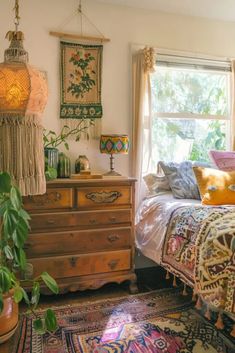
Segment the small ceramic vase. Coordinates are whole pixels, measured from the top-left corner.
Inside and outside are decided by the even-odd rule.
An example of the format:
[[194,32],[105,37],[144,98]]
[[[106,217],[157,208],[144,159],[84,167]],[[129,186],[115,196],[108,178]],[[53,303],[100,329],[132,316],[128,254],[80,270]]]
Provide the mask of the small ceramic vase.
[[58,170],[58,178],[69,178],[71,173],[71,163],[69,157],[67,157],[64,153],[60,153],[59,156],[58,167],[57,172]]
[[75,162],[75,173],[78,174],[82,171],[90,170],[90,164],[88,158],[84,155],[79,155],[79,156]]

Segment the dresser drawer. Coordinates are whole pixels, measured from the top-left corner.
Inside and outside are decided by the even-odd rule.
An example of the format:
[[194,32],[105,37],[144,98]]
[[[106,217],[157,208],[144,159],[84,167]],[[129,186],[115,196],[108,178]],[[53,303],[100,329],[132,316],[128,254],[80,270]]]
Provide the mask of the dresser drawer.
[[30,210],[63,209],[71,209],[73,206],[73,189],[71,188],[57,188],[53,189],[48,189],[46,193],[46,194],[34,196],[29,196],[24,198],[24,205],[25,209],[30,211]]
[[108,186],[106,187],[91,187],[81,188],[77,189],[77,207],[80,208],[88,207],[90,208],[94,208],[106,206],[121,205],[131,205],[131,186]]
[[53,229],[67,229],[73,227],[93,227],[107,225],[114,225],[124,223],[131,223],[131,209],[124,209],[122,210],[117,210],[89,211],[85,212],[85,211],[65,213],[60,212],[56,213],[44,214],[32,214],[30,224],[32,232],[33,231]]
[[29,259],[29,263],[33,264],[33,272],[32,276],[38,276],[41,272],[46,271],[52,276],[56,279],[61,278],[78,276],[118,271],[130,269],[131,261],[131,250],[120,250],[122,251],[117,251],[97,253],[93,254],[82,255],[49,257],[45,258]]
[[58,232],[31,234],[26,241],[25,248],[27,256],[33,257],[42,256],[46,257],[51,255],[81,253],[120,249],[131,247],[131,227],[124,227],[122,228],[113,228],[94,230]]

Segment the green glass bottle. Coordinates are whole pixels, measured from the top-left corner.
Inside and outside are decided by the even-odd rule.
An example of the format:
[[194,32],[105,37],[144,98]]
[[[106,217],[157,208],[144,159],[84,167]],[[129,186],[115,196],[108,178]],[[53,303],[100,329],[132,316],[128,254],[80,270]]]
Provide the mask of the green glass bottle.
[[58,168],[58,178],[70,178],[71,170],[71,163],[69,157],[67,157],[63,152],[59,153]]

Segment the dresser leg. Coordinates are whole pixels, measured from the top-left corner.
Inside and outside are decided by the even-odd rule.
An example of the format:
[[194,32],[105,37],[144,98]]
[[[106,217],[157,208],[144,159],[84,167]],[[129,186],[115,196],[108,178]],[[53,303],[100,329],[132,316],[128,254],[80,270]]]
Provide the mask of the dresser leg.
[[136,280],[131,280],[129,286],[129,290],[130,294],[137,294],[139,291],[137,285]]

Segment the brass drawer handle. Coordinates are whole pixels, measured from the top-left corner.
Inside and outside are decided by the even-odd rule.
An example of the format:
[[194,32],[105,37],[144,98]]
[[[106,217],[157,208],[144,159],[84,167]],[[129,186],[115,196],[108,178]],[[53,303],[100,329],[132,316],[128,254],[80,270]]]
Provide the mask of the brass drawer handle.
[[55,224],[55,220],[54,220],[50,219],[52,220],[47,220],[47,224]]
[[74,267],[76,266],[77,258],[73,257],[71,257],[69,261],[70,261],[71,266]]
[[93,192],[86,194],[86,198],[94,202],[99,204],[106,203],[111,203],[115,202],[118,198],[122,196],[122,194],[118,191],[112,191],[108,192],[106,191],[103,191],[99,192]]
[[109,241],[110,243],[111,241],[111,243],[116,241],[120,239],[119,235],[115,234],[111,234],[107,237]]
[[111,260],[108,264],[108,265],[112,271],[113,270],[114,270],[117,265],[119,261],[119,259],[115,260]]
[[112,216],[114,217],[109,217],[109,221],[112,223],[116,223],[117,221],[116,217]]

